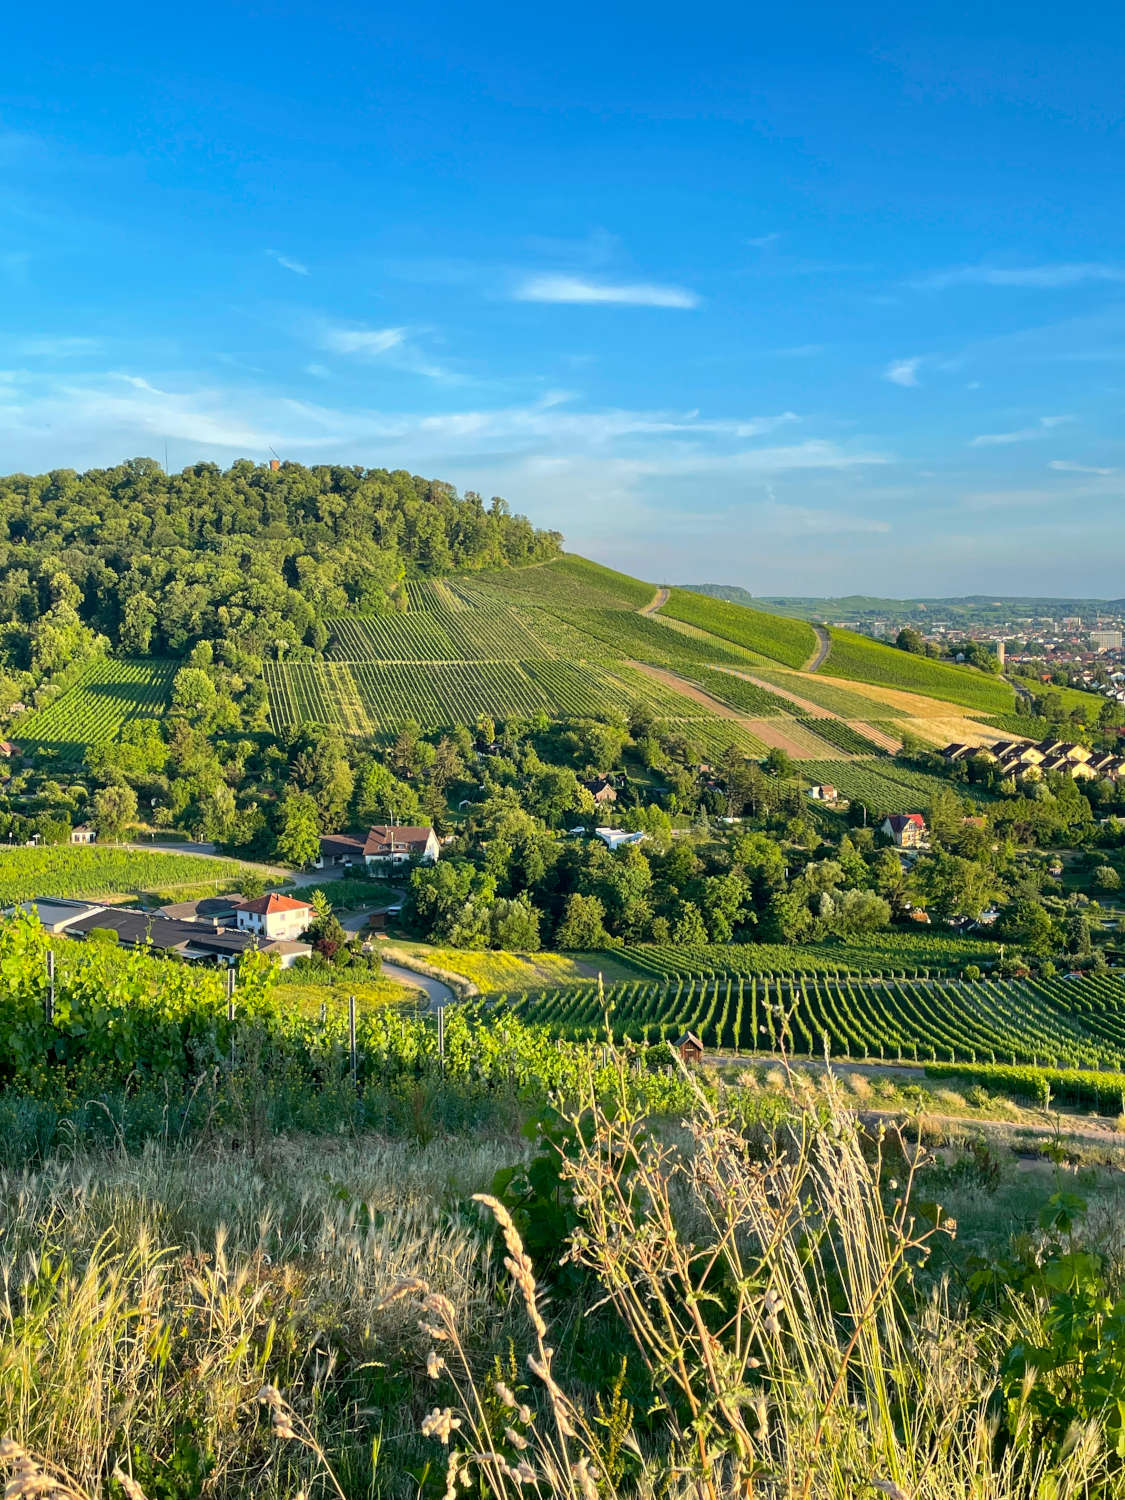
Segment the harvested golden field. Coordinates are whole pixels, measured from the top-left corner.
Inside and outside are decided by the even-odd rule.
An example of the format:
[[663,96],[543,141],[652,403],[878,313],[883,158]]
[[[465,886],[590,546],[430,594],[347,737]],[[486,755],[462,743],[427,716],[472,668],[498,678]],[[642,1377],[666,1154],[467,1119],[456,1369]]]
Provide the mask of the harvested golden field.
[[[884,705],[897,716],[901,715],[910,720],[939,720],[951,725],[969,726],[979,742],[983,743],[1001,737],[995,727],[979,724],[974,720],[951,712],[951,706],[949,702],[895,688],[835,678],[822,673],[815,680],[831,683],[850,692]],[[967,739],[967,735],[959,730],[957,734],[946,738]],[[1005,738],[1016,738],[1005,733]]]

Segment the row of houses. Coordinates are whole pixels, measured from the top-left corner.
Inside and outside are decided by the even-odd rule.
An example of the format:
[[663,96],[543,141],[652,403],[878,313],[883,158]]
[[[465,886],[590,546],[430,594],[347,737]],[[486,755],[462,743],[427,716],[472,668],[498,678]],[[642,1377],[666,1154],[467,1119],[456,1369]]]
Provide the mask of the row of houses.
[[316,914],[310,904],[275,892],[246,902],[236,896],[211,897],[198,901],[175,903],[150,913],[136,908],[105,906],[78,900],[51,897],[23,902],[19,909],[35,914],[47,932],[85,941],[100,932],[115,932],[117,944],[124,948],[147,948],[191,963],[231,967],[248,951],[261,951],[278,959],[282,968],[289,968],[298,958],[312,955],[311,944],[300,940]]
[[946,746],[942,753],[947,762],[952,763],[983,757],[1004,775],[1035,777],[1050,772],[1070,775],[1073,779],[1118,779],[1125,776],[1125,757],[1108,752],[1095,752],[1080,743],[1047,737],[1038,742],[999,740],[990,745],[979,747],[955,742]]

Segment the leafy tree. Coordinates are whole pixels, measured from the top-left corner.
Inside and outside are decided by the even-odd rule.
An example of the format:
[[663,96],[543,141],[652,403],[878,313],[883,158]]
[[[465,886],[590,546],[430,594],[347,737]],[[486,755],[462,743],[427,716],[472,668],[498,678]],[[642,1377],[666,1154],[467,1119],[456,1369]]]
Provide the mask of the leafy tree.
[[566,950],[589,951],[604,948],[610,939],[604,924],[605,907],[598,897],[575,892],[568,897],[563,918],[556,933],[555,940],[559,948]]
[[1078,956],[1086,956],[1090,954],[1092,947],[1089,919],[1086,912],[1074,912],[1066,921],[1066,948],[1069,953]]
[[279,858],[289,864],[300,868],[314,863],[320,855],[320,829],[316,802],[309,793],[290,786],[283,795],[280,802],[275,848]]
[[679,947],[690,948],[706,946],[708,942],[708,934],[700,908],[691,902],[682,902],[679,907],[673,931],[673,940]]
[[834,900],[834,909],[832,917],[832,930],[843,936],[853,937],[867,935],[884,929],[890,924],[891,908],[888,901],[871,890],[851,889],[839,894]]
[[217,695],[215,685],[206,671],[194,666],[188,666],[180,669],[174,678],[170,706],[172,712],[184,715],[193,721],[205,726],[209,723],[216,704]]
[[807,902],[798,890],[780,890],[771,895],[760,925],[760,930],[764,941],[781,944],[791,944],[806,941],[812,933],[813,921]]
[[965,915],[976,919],[998,894],[996,880],[992,871],[983,863],[936,850],[918,864],[916,872],[917,881],[927,903],[942,917]]
[[493,946],[504,950],[529,953],[538,951],[540,947],[540,918],[539,913],[525,894],[513,899],[499,899],[493,905],[491,911],[491,937]]
[[409,784],[397,778],[388,767],[375,760],[369,760],[363,763],[355,780],[352,807],[355,822],[362,824],[393,821],[405,825],[416,825],[422,817],[421,805],[417,791]]
[[129,785],[111,785],[100,789],[94,794],[92,823],[102,841],[118,841],[128,827],[136,821],[138,812],[138,799],[135,791]]

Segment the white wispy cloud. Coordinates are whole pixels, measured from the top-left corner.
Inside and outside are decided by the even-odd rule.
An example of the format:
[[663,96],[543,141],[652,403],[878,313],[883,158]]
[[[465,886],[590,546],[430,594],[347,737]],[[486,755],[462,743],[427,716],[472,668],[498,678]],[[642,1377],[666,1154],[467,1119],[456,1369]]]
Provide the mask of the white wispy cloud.
[[700,298],[695,292],[678,286],[647,283],[607,283],[567,274],[541,274],[531,276],[518,283],[513,292],[514,300],[551,303],[574,304],[618,304],[680,309],[691,309],[699,306]]
[[90,337],[51,335],[44,335],[14,340],[12,347],[25,357],[54,359],[69,358],[90,354],[101,347],[101,341]]
[[462,383],[464,378],[432,359],[419,347],[418,340],[425,330],[397,327],[371,328],[365,325],[335,322],[322,318],[305,325],[315,346],[333,353],[365,360],[385,359],[396,369],[451,383]]
[[316,362],[312,362],[305,366],[305,372],[310,375],[321,379],[330,377],[331,372],[327,367],[320,363]]
[[1004,446],[1042,438],[1051,430],[1074,419],[1069,416],[1042,416],[1035,425],[1004,432],[981,434],[971,439],[970,446],[979,447]]
[[1050,469],[1059,472],[1069,473],[1092,476],[1107,477],[1115,474],[1119,471],[1113,467],[1093,466],[1071,461],[1059,460],[1051,460],[1048,465]]
[[339,354],[375,357],[403,344],[408,330],[403,327],[393,327],[374,329],[359,325],[348,325],[323,322],[319,326],[319,342],[322,347]]
[[746,242],[749,246],[756,248],[764,248],[779,241],[781,237],[780,232],[775,231],[758,236],[749,238]]
[[342,408],[279,396],[258,386],[216,388],[184,377],[152,379],[130,372],[109,372],[79,381],[55,381],[38,376],[18,377],[14,387],[16,403],[6,409],[0,432],[29,444],[32,434],[66,432],[70,462],[102,461],[107,452],[139,451],[151,437],[174,437],[207,449],[261,451],[269,445],[295,452],[332,450],[378,462],[390,447],[397,457],[410,453],[416,461],[441,461],[443,455],[538,456],[546,462],[577,452],[629,464],[633,476],[659,478],[661,474],[765,473],[807,469],[835,470],[889,461],[886,454],[815,437],[785,445],[756,442],[800,420],[794,412],[714,419],[697,413],[578,406],[568,392],[554,391],[532,403],[438,411],[391,411],[368,407]]
[[1125,267],[1107,262],[1065,262],[1017,267],[982,265],[961,266],[935,272],[915,280],[911,283],[916,288],[937,290],[966,285],[1023,288],[1063,288],[1090,282],[1125,282]]
[[915,356],[892,361],[886,367],[883,372],[883,377],[890,382],[903,387],[918,387],[918,371],[925,356]]
[[302,262],[271,248],[267,248],[266,254],[282,267],[300,276],[308,276],[310,272],[308,267]]
[[818,344],[805,344],[778,348],[772,351],[775,356],[790,358],[809,358],[817,356],[825,352],[826,345]]
[[45,420],[51,429],[72,420],[87,432],[128,433],[135,440],[174,438],[205,446],[250,451],[278,442],[277,430],[233,412],[226,392],[204,388],[178,393],[155,386],[143,377],[126,374],[105,376],[99,384],[59,385],[46,400],[23,407],[25,418]]

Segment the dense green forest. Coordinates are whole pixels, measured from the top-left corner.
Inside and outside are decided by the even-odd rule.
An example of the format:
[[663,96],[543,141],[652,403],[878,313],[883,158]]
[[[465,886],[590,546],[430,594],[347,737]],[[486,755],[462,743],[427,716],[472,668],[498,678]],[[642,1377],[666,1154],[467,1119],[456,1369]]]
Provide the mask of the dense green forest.
[[348,610],[376,615],[404,603],[406,577],[532,563],[559,555],[561,536],[537,529],[500,499],[458,494],[451,484],[398,471],[285,463],[275,469],[243,459],[224,470],[207,462],[167,475],[155,461],[141,457],[109,469],[0,477],[0,667],[42,678],[106,645],[132,655],[181,657],[200,640],[222,642],[225,652],[268,659],[313,653],[328,639],[321,619]]

